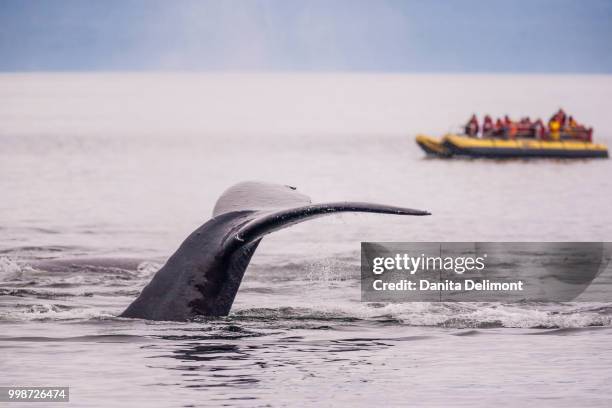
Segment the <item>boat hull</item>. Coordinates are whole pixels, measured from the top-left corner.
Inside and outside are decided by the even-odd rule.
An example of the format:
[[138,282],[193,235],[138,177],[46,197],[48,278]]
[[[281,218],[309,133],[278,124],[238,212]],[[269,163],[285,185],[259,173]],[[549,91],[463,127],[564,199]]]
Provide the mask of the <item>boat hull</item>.
[[448,157],[452,156],[452,152],[439,140],[422,135],[418,135],[416,139],[417,143],[421,148],[428,156],[441,157]]
[[487,138],[483,139],[457,135],[447,135],[440,139],[431,138],[420,134],[417,138],[417,144],[429,155],[440,157],[465,157],[498,159],[523,158],[547,158],[570,159],[599,158],[608,158],[608,151],[605,145],[575,140],[549,141],[543,141],[531,139],[521,139],[511,140]]

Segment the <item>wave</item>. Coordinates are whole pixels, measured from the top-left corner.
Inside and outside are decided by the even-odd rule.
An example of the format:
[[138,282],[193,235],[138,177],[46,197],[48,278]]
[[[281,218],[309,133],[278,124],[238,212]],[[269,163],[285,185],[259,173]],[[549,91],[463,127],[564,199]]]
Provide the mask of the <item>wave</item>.
[[0,257],[0,284],[7,285],[18,285],[24,282],[31,286],[54,288],[67,288],[91,285],[114,286],[132,285],[134,280],[139,282],[152,277],[163,264],[150,261],[139,261],[119,259],[56,259],[33,262],[18,261],[8,257]]
[[251,308],[237,311],[232,314],[232,318],[251,320],[301,321],[338,323],[363,322],[378,324],[450,328],[550,328],[574,328],[600,326],[605,327],[612,326],[611,305],[594,304],[588,307],[578,304],[510,304],[492,303],[488,304],[472,303],[413,303],[391,304],[359,304],[323,306],[316,309],[288,307],[272,308]]
[[23,272],[31,270],[31,268],[27,266],[22,265],[16,261],[8,257],[0,257],[0,282],[5,281],[17,280],[21,280],[23,276]]
[[[82,252],[88,249],[84,247],[75,246],[53,245],[48,246],[23,246],[0,249],[0,254],[7,254],[9,255],[13,254],[26,255],[30,255],[42,253],[57,253],[75,251],[80,251]],[[40,232],[44,231],[45,233],[50,234],[61,233],[49,230],[36,229]]]
[[0,336],[0,341],[36,342],[83,342],[106,343],[130,343],[146,341],[147,340],[146,336],[118,334],[113,334],[111,335],[90,335],[67,337],[55,337],[33,336]]
[[[453,303],[408,303],[382,305],[354,304],[347,306],[307,308],[302,307],[250,308],[236,310],[229,317],[203,317],[194,319],[193,323],[208,325],[217,323],[254,324],[260,328],[271,329],[301,328],[308,329],[334,329],[345,325],[384,326],[406,326],[463,329],[518,328],[545,329],[564,329],[598,327],[612,327],[612,305],[602,305],[594,304],[589,307],[583,305],[565,304],[534,305]],[[50,299],[53,303],[40,303],[4,305],[0,310],[0,321],[89,321],[103,319],[115,319],[120,310],[104,310],[98,307],[87,307],[69,302],[57,303],[57,299]]]
[[[490,328],[572,328],[602,326],[612,326],[612,304],[608,303],[396,303],[363,303],[358,301],[359,266],[344,260],[294,260],[268,266],[256,265],[248,272],[238,297],[239,302],[228,319],[238,322],[254,322],[270,328],[295,327],[328,328],[346,324],[419,326],[424,327],[485,329]],[[63,259],[28,263],[0,256],[0,295],[5,301],[0,310],[0,321],[59,320],[89,320],[116,316],[137,294],[161,266],[161,262],[148,261],[101,259]],[[203,324],[224,319],[198,319]]]
[[71,321],[75,320],[86,321],[95,320],[103,318],[114,318],[114,313],[94,308],[87,308],[62,304],[21,304],[13,307],[7,310],[0,309],[0,322],[16,322],[39,321]]

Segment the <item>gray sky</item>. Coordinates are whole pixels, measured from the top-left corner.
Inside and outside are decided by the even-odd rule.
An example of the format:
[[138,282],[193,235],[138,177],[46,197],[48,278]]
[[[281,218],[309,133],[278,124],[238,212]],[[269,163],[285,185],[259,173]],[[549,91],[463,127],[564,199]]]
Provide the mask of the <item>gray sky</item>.
[[1,0],[0,5],[0,71],[172,70],[235,71],[380,71],[403,72],[535,72],[612,73],[612,0],[462,0],[380,0],[302,0],[183,0],[173,1],[143,0],[111,0],[101,1],[79,0]]

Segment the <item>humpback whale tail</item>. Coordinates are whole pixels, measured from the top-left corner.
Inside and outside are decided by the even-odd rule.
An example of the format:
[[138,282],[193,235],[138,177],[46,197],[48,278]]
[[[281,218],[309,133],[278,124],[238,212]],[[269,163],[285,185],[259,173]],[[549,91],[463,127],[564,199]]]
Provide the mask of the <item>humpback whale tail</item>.
[[340,212],[361,212],[417,216],[430,215],[425,211],[387,205],[359,202],[340,202],[312,204],[310,198],[297,192],[295,187],[255,182],[243,182],[231,187],[223,193],[216,203],[213,213],[213,218],[192,233],[156,274],[140,295],[121,316],[161,320],[187,320],[199,315],[212,316],[228,315],[248,264],[261,239],[267,234],[307,220]]

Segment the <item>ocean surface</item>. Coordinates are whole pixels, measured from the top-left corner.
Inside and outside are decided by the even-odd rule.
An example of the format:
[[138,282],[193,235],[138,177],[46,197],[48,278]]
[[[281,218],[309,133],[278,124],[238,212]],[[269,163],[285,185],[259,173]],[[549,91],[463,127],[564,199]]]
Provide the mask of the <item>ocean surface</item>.
[[[474,304],[470,303],[369,304],[360,302],[359,269],[361,241],[612,241],[612,160],[532,161],[441,160],[425,158],[413,141],[416,133],[439,134],[456,129],[472,114],[547,116],[560,107],[595,129],[595,139],[612,145],[612,76],[411,75],[345,74],[111,74],[0,74],[0,386],[70,386],[71,405],[80,407],[315,406],[596,406],[612,406],[612,294],[609,303]],[[252,260],[230,316],[184,323],[156,322],[117,318],[190,232],[209,219],[217,197],[229,186],[248,179],[293,185],[316,201],[372,201],[429,210],[430,218],[348,214],[318,219],[266,236]]]

